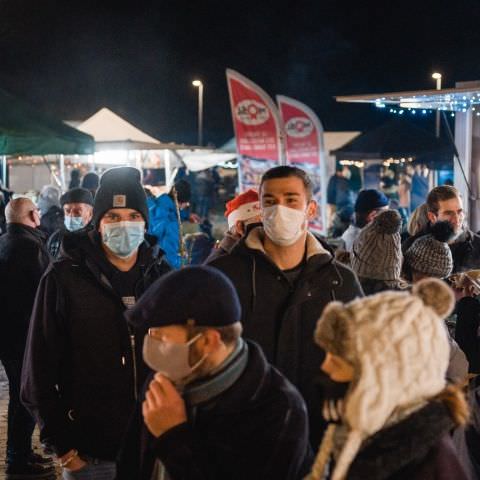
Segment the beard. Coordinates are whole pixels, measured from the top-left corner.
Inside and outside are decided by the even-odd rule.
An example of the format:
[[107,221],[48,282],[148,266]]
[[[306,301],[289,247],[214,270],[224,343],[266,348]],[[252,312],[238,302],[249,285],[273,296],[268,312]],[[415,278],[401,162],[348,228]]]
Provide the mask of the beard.
[[465,229],[464,225],[462,225],[455,230],[452,236],[448,242],[450,244],[454,243],[460,240],[460,238],[464,235],[465,231]]

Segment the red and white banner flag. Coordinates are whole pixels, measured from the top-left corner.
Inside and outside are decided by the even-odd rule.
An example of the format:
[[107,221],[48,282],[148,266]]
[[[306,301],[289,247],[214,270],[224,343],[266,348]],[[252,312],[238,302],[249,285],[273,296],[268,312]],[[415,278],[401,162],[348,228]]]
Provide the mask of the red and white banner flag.
[[[271,167],[282,164],[283,158],[283,150],[281,134],[281,122],[276,105],[267,93],[257,85],[244,76],[233,70],[227,68],[226,73],[238,154],[244,157],[240,160],[240,171],[249,171],[247,178],[241,173],[242,178],[240,182],[242,190],[252,187],[258,189],[258,183],[254,185],[261,173]],[[252,177],[252,171],[256,172]]]
[[306,105],[288,97],[282,96],[277,96],[277,100],[285,134],[284,142],[286,151],[287,164],[294,165],[306,170],[314,184],[314,197],[318,204],[318,218],[310,225],[311,229],[319,233],[326,233],[326,157],[323,138],[323,127],[316,114]]

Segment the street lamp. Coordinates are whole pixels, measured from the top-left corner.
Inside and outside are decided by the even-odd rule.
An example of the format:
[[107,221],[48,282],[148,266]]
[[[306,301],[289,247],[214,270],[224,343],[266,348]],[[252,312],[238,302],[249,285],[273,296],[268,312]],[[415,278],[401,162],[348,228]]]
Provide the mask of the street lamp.
[[[439,109],[437,109],[436,114],[435,133],[437,138],[441,137],[440,136],[440,113]],[[436,88],[437,90],[441,90],[441,86],[442,76],[440,73],[436,72],[432,74],[432,78],[437,81],[436,82]]]
[[198,145],[202,147],[203,141],[203,92],[204,86],[201,80],[195,80],[191,83],[194,87],[198,88]]

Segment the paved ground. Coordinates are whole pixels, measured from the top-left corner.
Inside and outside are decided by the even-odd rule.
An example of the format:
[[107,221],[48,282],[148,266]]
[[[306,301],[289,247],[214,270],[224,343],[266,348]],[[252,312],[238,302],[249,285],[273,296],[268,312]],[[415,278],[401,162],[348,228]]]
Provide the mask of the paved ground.
[[[7,432],[7,417],[8,395],[8,385],[4,370],[0,362],[0,480],[5,480],[5,455]],[[36,431],[34,435],[34,446],[37,452],[41,453],[40,446],[39,448],[38,432]],[[50,480],[55,480],[52,476]]]

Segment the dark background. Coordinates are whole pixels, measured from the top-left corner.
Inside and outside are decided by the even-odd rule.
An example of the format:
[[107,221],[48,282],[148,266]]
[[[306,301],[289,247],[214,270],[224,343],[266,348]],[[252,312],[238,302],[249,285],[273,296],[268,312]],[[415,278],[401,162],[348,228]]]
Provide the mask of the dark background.
[[[332,98],[336,95],[434,88],[431,72],[438,70],[443,74],[443,87],[453,87],[455,81],[480,79],[480,2],[471,0],[361,1],[353,3],[341,1],[251,1],[209,1],[193,0],[110,2],[30,0],[0,0],[0,86],[59,118],[83,120],[105,105],[162,141],[196,143],[197,90],[190,83],[196,77],[205,83],[205,141],[219,145],[233,136],[224,68],[233,68],[252,79],[272,95],[284,94],[305,102],[317,112],[326,130],[363,130],[385,121],[389,114],[369,106],[336,104]],[[419,122],[434,122],[431,114]]]

